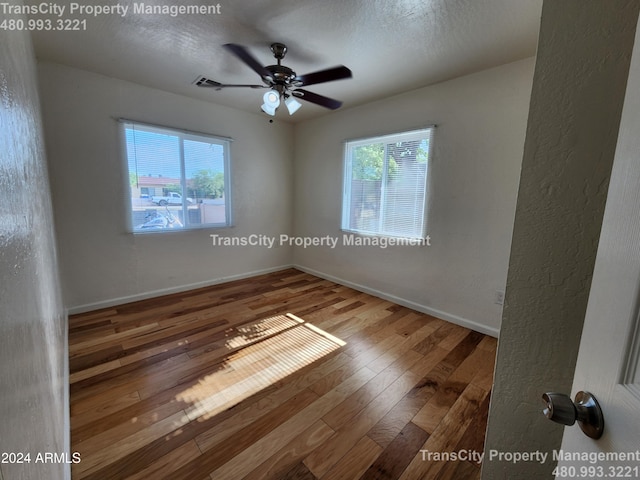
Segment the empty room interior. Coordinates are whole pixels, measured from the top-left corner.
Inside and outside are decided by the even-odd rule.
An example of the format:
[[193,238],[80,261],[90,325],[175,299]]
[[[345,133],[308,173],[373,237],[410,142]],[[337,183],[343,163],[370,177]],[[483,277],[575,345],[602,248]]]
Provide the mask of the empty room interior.
[[562,427],[543,416],[543,392],[571,393],[614,159],[619,126],[631,102],[625,101],[638,17],[636,2],[527,0],[265,1],[50,2],[10,0],[0,6],[0,180],[4,197],[0,234],[0,453],[0,479],[62,479],[274,479],[509,479],[554,478],[558,459],[513,461],[512,452],[555,452],[564,444]]

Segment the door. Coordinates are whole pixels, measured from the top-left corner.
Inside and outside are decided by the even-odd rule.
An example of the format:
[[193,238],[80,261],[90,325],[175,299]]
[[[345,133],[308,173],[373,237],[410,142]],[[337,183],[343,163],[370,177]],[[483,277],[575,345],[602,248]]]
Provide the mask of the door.
[[[603,223],[572,392],[572,399],[580,389],[594,393],[604,412],[605,428],[602,438],[594,440],[585,436],[577,426],[566,428],[556,478],[640,478],[640,458],[624,454],[640,450],[640,330],[639,324],[640,286],[640,26],[636,34],[618,140]],[[598,452],[612,452],[607,460],[602,453],[598,458]]]

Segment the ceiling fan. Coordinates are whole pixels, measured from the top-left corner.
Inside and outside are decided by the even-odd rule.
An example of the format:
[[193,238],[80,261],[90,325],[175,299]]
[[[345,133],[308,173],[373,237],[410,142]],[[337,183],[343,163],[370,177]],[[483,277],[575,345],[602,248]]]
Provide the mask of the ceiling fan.
[[281,63],[287,51],[286,45],[274,42],[271,46],[271,50],[277,61],[277,65],[262,66],[250,52],[247,48],[241,45],[229,43],[222,46],[235,55],[258,74],[264,84],[223,84],[202,76],[198,77],[194,83],[200,87],[212,87],[217,90],[233,87],[241,87],[257,89],[268,88],[269,90],[263,96],[264,103],[261,108],[266,113],[273,116],[283,98],[291,116],[301,105],[294,97],[334,110],[341,106],[343,102],[305,90],[300,87],[333,81],[352,77],[352,72],[345,66],[339,66],[302,75],[297,75],[295,71]]

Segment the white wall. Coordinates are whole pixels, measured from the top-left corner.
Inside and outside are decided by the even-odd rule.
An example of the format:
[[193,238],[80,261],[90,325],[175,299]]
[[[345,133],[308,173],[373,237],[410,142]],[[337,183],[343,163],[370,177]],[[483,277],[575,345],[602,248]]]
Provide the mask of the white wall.
[[4,463],[0,465],[0,479],[70,479],[69,465],[36,463],[36,454],[49,452],[63,454],[69,445],[68,382],[66,363],[66,319],[58,286],[57,265],[49,191],[36,83],[35,63],[28,34],[15,31],[0,31],[0,189],[3,199],[0,209],[0,452],[31,452],[31,463]]
[[358,285],[385,294],[421,310],[433,312],[444,318],[497,336],[500,325],[502,307],[494,303],[496,290],[504,290],[534,63],[532,58],[421,89],[356,108],[337,112],[296,126],[294,227],[297,236],[340,236],[343,154],[343,144],[345,140],[401,131],[437,123],[430,177],[428,232],[432,241],[432,247],[361,248],[340,246],[334,250],[326,248],[294,249],[294,263],[312,272]]
[[[60,247],[62,284],[66,305],[76,312],[172,289],[210,283],[231,277],[280,267],[291,264],[291,252],[289,248],[212,247],[209,233],[217,233],[227,236],[247,236],[253,233],[275,235],[291,232],[292,204],[292,126],[285,124],[269,124],[265,117],[164,92],[56,64],[43,63],[38,66],[57,235]],[[129,234],[125,223],[127,175],[123,162],[117,122],[118,117],[234,138],[231,148],[234,228],[138,235]]]

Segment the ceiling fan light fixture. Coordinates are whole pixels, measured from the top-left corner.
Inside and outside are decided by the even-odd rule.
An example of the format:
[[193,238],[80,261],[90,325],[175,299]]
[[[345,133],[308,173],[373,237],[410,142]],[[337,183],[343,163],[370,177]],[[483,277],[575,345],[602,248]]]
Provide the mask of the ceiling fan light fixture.
[[293,97],[289,97],[285,99],[285,104],[287,108],[290,115],[292,115],[303,105]]
[[272,90],[268,90],[263,96],[263,100],[264,102],[261,108],[264,112],[272,116],[275,116],[276,109],[280,106],[280,96],[278,91]]

